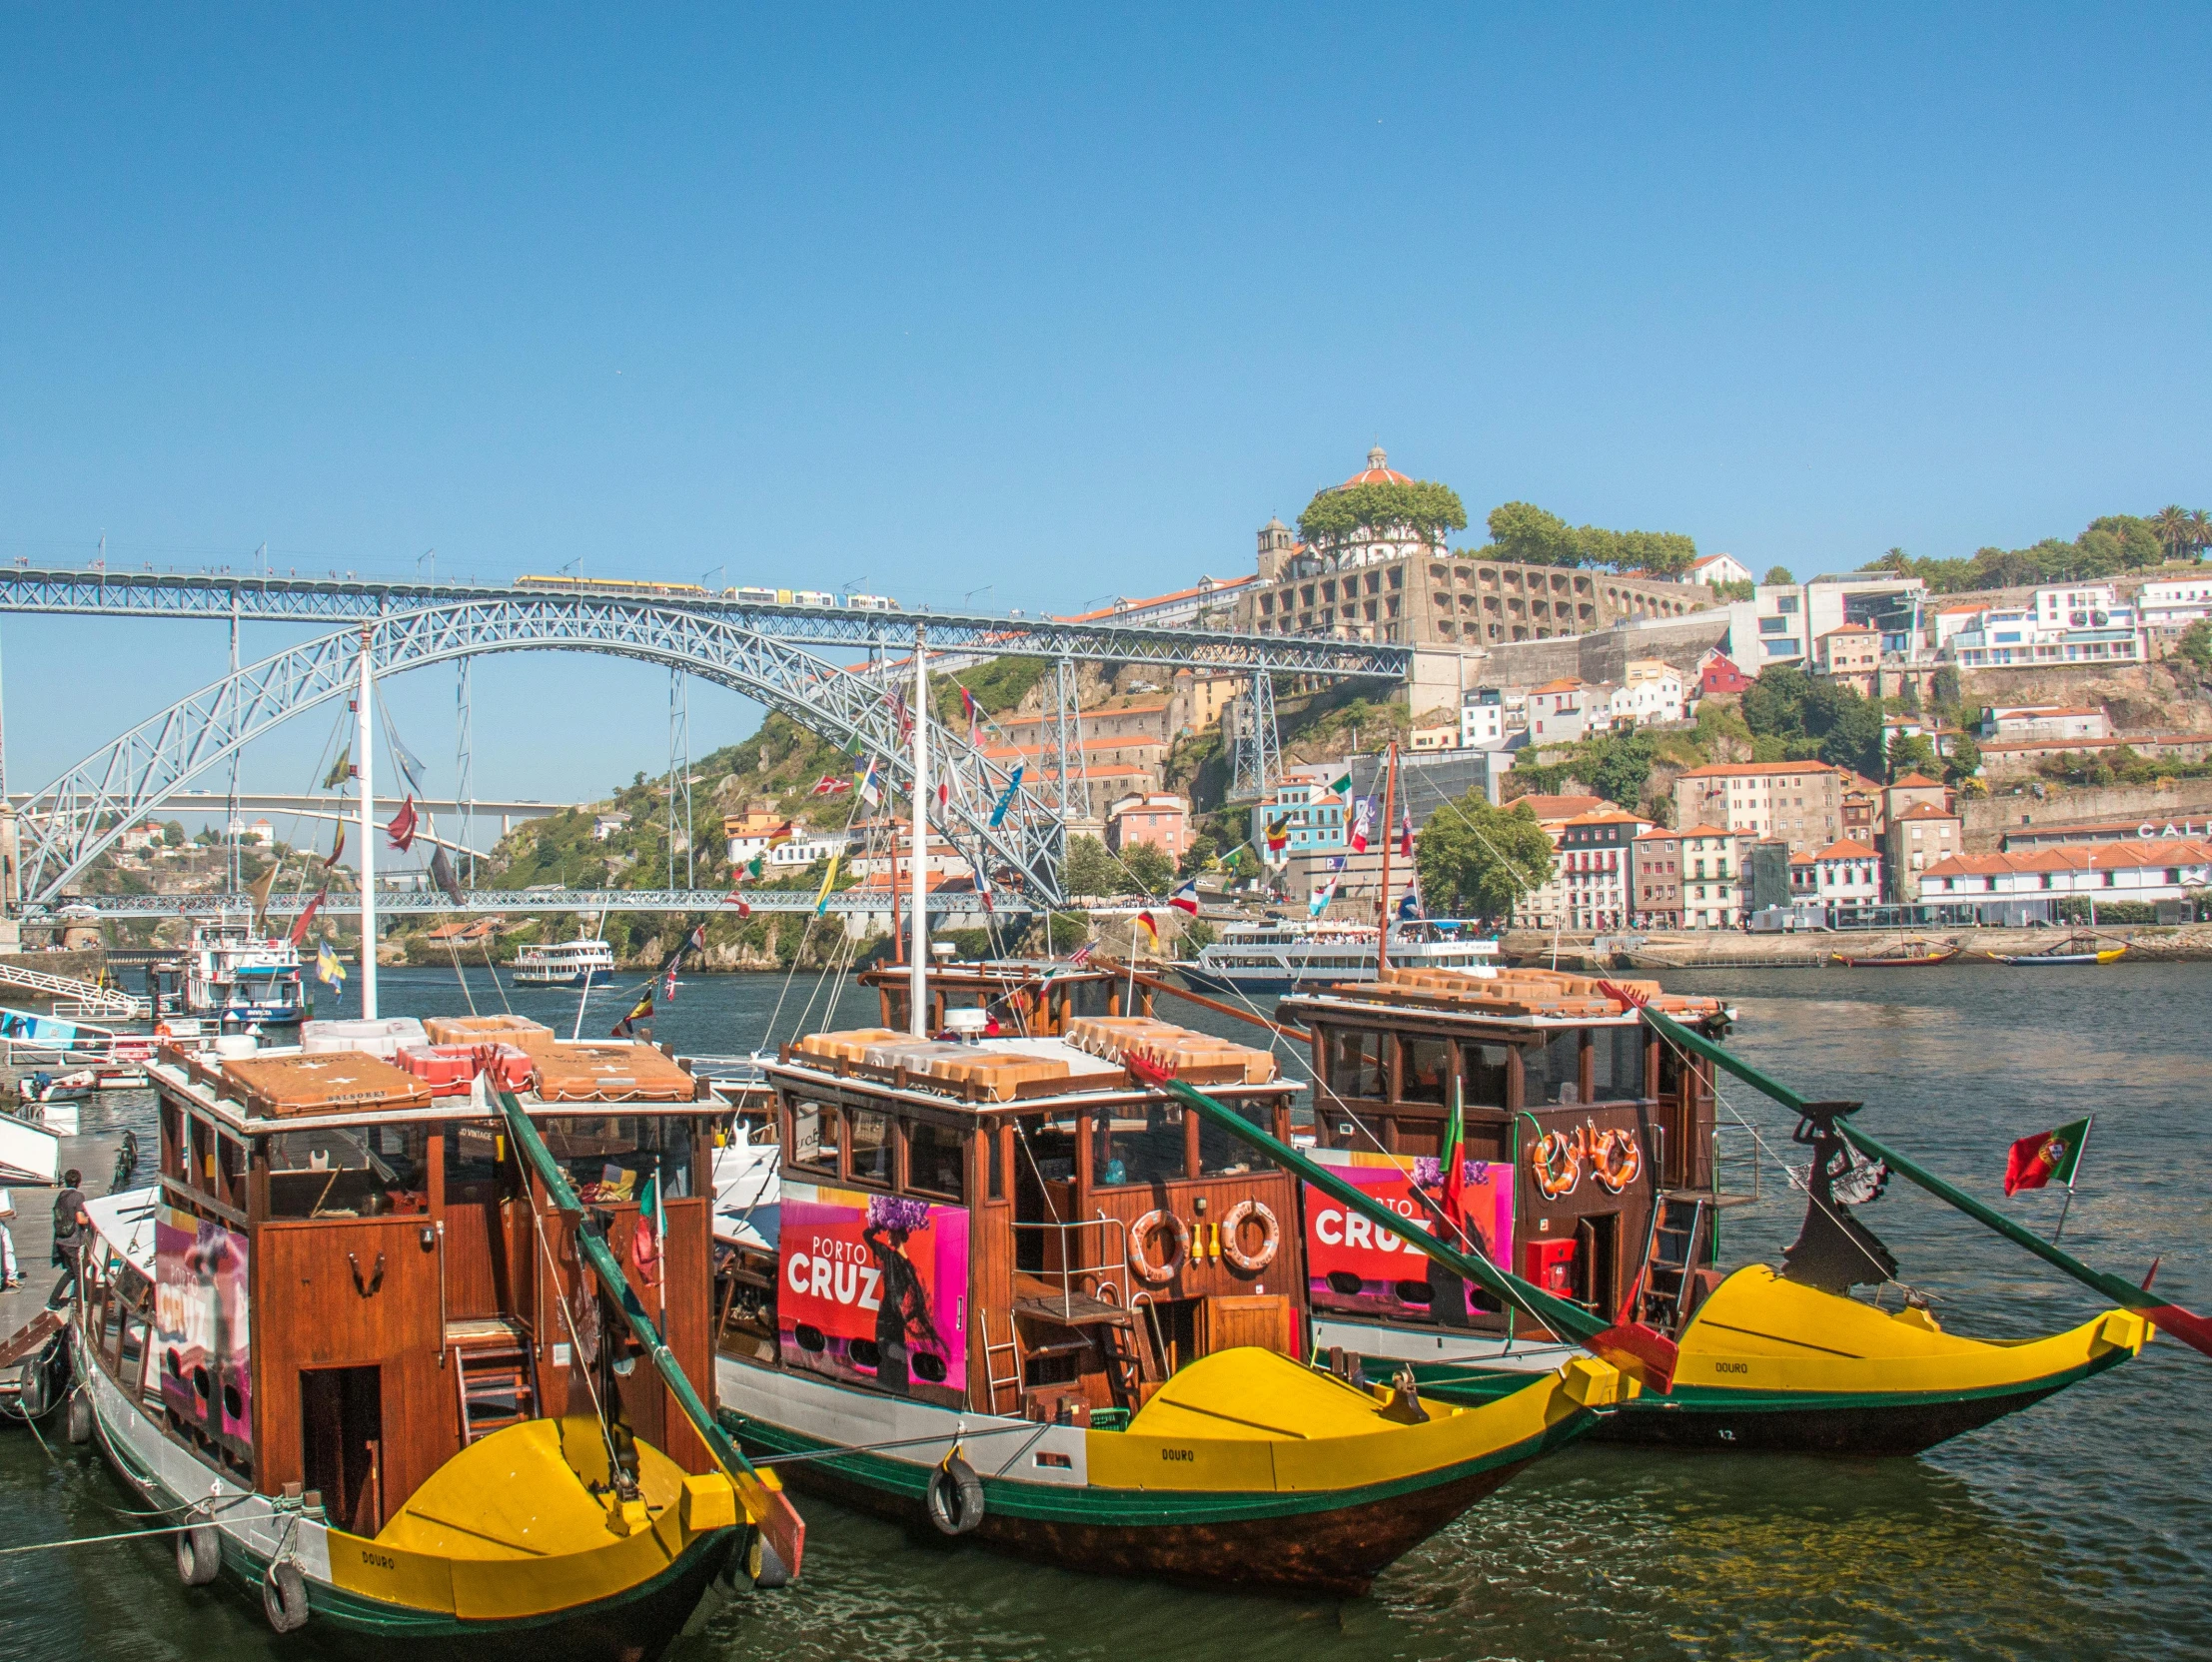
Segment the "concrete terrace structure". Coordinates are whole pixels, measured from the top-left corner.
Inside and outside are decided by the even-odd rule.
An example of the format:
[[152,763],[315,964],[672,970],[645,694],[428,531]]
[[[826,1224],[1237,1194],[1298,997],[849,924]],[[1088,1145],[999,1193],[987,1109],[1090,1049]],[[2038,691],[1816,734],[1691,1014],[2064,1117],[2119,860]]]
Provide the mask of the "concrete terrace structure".
[[[1405,525],[1369,527],[1334,552],[1309,548],[1277,518],[1259,531],[1257,580],[1238,598],[1237,627],[1261,634],[1331,636],[1352,640],[1468,647],[1587,634],[1634,618],[1682,616],[1710,605],[1711,592],[1700,583],[1672,583],[1580,569],[1499,561],[1425,540]],[[1389,467],[1382,448],[1369,453],[1368,466],[1336,488],[1414,481]]]

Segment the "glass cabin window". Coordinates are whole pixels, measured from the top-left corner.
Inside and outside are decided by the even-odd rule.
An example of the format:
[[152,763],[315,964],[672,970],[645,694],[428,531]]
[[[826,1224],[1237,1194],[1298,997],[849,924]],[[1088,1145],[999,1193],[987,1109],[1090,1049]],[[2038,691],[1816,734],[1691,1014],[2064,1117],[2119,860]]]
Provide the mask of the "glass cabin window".
[[933,1123],[914,1121],[906,1124],[908,1148],[908,1188],[915,1192],[938,1196],[957,1202],[965,1197],[965,1133]]
[[443,1127],[445,1188],[448,1203],[494,1199],[507,1168],[504,1125],[486,1121],[447,1124]]
[[636,1201],[643,1195],[648,1177],[659,1175],[664,1199],[688,1196],[691,1159],[690,1120],[683,1116],[609,1116],[549,1117],[538,1125],[552,1157],[562,1166],[580,1201],[604,1205]]
[[1545,1044],[1524,1049],[1524,1105],[1530,1107],[1554,1105],[1570,1099],[1563,1096],[1563,1087],[1580,1093],[1580,1032],[1568,1031],[1557,1035]]
[[1594,1096],[1601,1101],[1640,1098],[1644,1095],[1646,1046],[1644,1028],[1639,1026],[1594,1030],[1593,1084]]
[[[1271,1165],[1254,1147],[1217,1126],[1209,1119],[1202,1118],[1199,1127],[1200,1177],[1231,1176],[1272,1169]],[[1226,1104],[1242,1118],[1264,1130],[1270,1129],[1271,1109],[1264,1103],[1231,1103]]]
[[1101,1188],[1183,1180],[1186,1175],[1185,1146],[1185,1111],[1179,1106],[1148,1104],[1139,1111],[1121,1108],[1109,1122],[1102,1115],[1094,1120],[1093,1183]]
[[1405,1037],[1399,1040],[1401,1061],[1399,1101],[1445,1106],[1447,1099],[1447,1084],[1450,1060],[1447,1042],[1439,1038]]
[[367,1126],[354,1128],[284,1133],[266,1139],[269,1170],[270,1217],[292,1219],[385,1216],[395,1212],[427,1210],[427,1126]]
[[786,1159],[790,1165],[833,1178],[837,1176],[840,1141],[840,1120],[836,1107],[814,1101],[794,1100],[791,1105],[792,1137]]
[[851,1152],[848,1174],[850,1181],[889,1189],[893,1180],[892,1119],[888,1114],[869,1110],[855,1110],[850,1115]]
[[1382,1100],[1386,1094],[1384,1063],[1385,1035],[1373,1032],[1338,1032],[1331,1035],[1328,1048],[1329,1088],[1346,1100]]
[[1507,1075],[1509,1046],[1463,1042],[1460,1047],[1464,1082],[1463,1106],[1503,1109],[1507,1102]]

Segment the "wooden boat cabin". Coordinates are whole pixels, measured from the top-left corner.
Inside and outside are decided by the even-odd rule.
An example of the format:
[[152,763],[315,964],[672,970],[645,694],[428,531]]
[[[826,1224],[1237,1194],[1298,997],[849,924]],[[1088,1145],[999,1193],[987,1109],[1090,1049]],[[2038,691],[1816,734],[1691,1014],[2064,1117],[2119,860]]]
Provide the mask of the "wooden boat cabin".
[[[1141,1017],[1075,1015],[1056,988],[1041,1004],[1058,1037],[982,1039],[983,1004],[960,1001],[975,989],[948,988],[949,1021],[968,1038],[925,1042],[885,1029],[815,1035],[788,1049],[773,1069],[779,1116],[778,1214],[771,1230],[748,1237],[722,1220],[718,1335],[723,1358],[952,1407],[1066,1423],[1108,1423],[1137,1410],[1162,1380],[1198,1355],[1243,1344],[1301,1353],[1301,1266],[1292,1179],[1256,1162],[1248,1147],[1132,1080],[1119,1058],[1141,1044],[1284,1138],[1296,1087],[1278,1079],[1270,1055]],[[1108,978],[1085,978],[1078,999]]]
[[491,1627],[598,1620],[597,1602],[624,1603],[645,1637],[669,1613],[677,1626],[731,1547],[737,1512],[730,1482],[577,1247],[578,1212],[563,1211],[522,1155],[490,1089],[512,1091],[690,1378],[709,1378],[710,1115],[690,1074],[646,1044],[569,1044],[512,1020],[494,1043],[471,1031],[400,1048],[397,1062],[352,1051],[163,1052],[148,1070],[159,1101],[159,1183],[134,1197],[139,1246],[108,1238],[89,1265],[81,1330],[106,1440],[126,1481],[169,1506],[220,1496],[203,1549],[262,1578],[291,1553],[303,1578],[300,1606],[360,1630],[453,1638]]
[[[1153,1014],[1153,992],[1108,971],[1072,966],[1062,961],[1008,959],[931,965],[928,975],[928,1032],[945,1032],[951,1010],[983,1010],[1005,1036],[1057,1037],[1066,1033],[1075,1018]],[[894,1032],[909,1032],[910,971],[902,966],[885,966],[861,972],[856,979],[878,995],[881,1027]]]
[[[1711,1064],[1682,1058],[1651,1037],[1631,1006],[1587,978],[1513,969],[1482,980],[1448,971],[1385,970],[1382,979],[1284,999],[1277,1018],[1310,1030],[1316,1079],[1315,1156],[1411,1219],[1435,1222],[1442,1210],[1441,1157],[1455,1088],[1465,1113],[1462,1224],[1468,1242],[1501,1266],[1609,1318],[1625,1309],[1672,1330],[1717,1281]],[[1528,1317],[1438,1269],[1425,1256],[1312,1190],[1305,1195],[1304,1229],[1317,1349],[1336,1344],[1377,1349],[1375,1333],[1344,1330],[1345,1320],[1403,1329],[1409,1358],[1434,1352],[1419,1336],[1454,1329],[1453,1352],[1465,1354],[1469,1335],[1491,1335],[1501,1346],[1532,1337]],[[1721,1013],[1714,1000],[1661,999],[1661,1006],[1689,1023],[1718,1023]],[[1630,983],[1639,996],[1660,997],[1656,984]]]

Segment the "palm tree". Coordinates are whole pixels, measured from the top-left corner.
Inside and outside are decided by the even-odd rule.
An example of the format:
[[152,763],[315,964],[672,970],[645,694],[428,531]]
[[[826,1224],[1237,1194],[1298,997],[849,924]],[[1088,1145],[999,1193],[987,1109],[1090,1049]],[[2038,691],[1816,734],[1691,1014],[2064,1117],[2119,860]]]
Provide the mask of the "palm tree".
[[2193,516],[2177,504],[2169,504],[2150,516],[2148,523],[2170,560],[2179,560],[2190,546],[2194,527]]
[[2201,558],[2204,550],[2212,544],[2212,513],[2200,507],[2189,514],[2189,529],[2187,545],[2191,556]]

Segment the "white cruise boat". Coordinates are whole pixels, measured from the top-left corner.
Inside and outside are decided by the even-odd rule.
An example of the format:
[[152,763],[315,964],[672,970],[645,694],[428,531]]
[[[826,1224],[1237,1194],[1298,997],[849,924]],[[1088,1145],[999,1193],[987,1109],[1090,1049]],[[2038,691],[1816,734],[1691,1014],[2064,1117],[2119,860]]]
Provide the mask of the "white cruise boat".
[[523,949],[517,955],[513,979],[517,986],[577,988],[611,980],[615,967],[611,948],[604,940],[581,938]]
[[[1373,981],[1377,976],[1378,932],[1373,926],[1273,921],[1227,926],[1220,940],[1203,948],[1195,961],[1175,966],[1194,988],[1219,992],[1282,993],[1322,983]],[[1390,930],[1389,957],[1393,968],[1456,969],[1481,977],[1495,976],[1496,941],[1478,936],[1479,925],[1465,920],[1419,919],[1395,921]]]
[[155,1018],[179,1016],[217,1024],[228,1021],[261,1028],[294,1026],[314,1013],[306,990],[298,950],[286,936],[264,937],[255,930],[249,917],[225,915],[196,927],[188,950],[180,961],[156,967],[151,977]]

